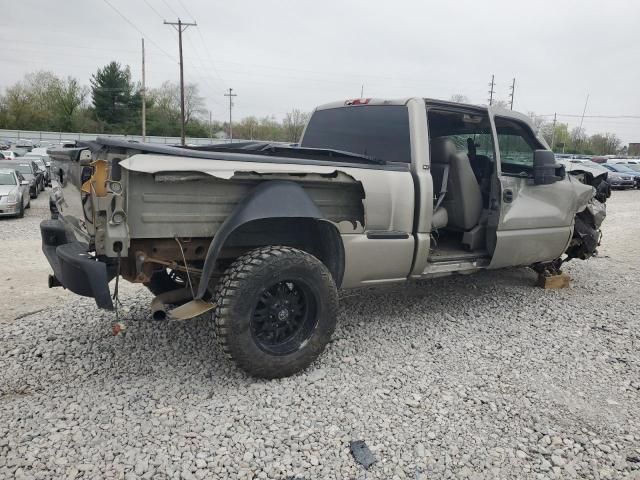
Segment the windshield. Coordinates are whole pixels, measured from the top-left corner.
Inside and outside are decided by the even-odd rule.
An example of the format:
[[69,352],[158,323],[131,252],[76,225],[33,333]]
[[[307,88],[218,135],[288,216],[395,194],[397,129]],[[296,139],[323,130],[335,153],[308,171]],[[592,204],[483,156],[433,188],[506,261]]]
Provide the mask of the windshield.
[[0,172],[0,185],[16,185],[17,183],[14,174],[10,173],[4,173]]
[[612,164],[611,167],[612,167],[614,171],[621,172],[630,173],[634,173],[634,170],[633,170],[626,165],[618,164]]
[[301,147],[339,150],[358,154],[389,162],[411,163],[408,108],[403,105],[364,105],[329,109],[316,111],[312,116],[302,138]]
[[30,164],[19,164],[15,166],[15,168],[16,170],[23,174],[32,174],[32,169]]

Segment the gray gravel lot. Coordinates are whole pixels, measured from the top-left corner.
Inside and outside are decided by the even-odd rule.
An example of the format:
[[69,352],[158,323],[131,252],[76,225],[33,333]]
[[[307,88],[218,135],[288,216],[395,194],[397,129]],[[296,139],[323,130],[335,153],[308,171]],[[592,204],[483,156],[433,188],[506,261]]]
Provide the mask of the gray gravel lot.
[[[151,296],[140,288],[128,288],[124,294],[126,333],[114,337],[110,333],[114,315],[96,309],[93,301],[68,295],[39,312],[0,323],[0,478],[383,478],[640,478],[640,361],[639,346],[640,264],[640,191],[616,192],[611,200],[600,258],[566,266],[573,279],[570,290],[547,291],[534,287],[535,274],[523,268],[440,279],[391,288],[343,293],[338,329],[325,354],[306,373],[276,381],[253,380],[240,372],[221,355],[208,318],[182,323],[154,323],[147,312]],[[38,239],[36,214],[21,221],[0,222],[0,239],[14,238],[17,232],[29,239]],[[352,460],[347,443],[363,438],[379,460],[367,471]],[[1,262],[17,261],[0,248]],[[28,291],[41,277],[19,287]]]

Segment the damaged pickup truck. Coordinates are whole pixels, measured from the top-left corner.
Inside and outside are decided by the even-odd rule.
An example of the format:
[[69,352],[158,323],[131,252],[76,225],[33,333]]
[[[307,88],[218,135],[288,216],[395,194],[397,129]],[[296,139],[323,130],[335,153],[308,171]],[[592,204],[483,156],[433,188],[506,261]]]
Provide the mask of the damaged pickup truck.
[[335,328],[339,290],[514,266],[531,266],[540,271],[558,268],[563,261],[593,256],[599,243],[607,193],[606,174],[598,175],[583,171],[566,172],[524,115],[505,110],[417,98],[394,100],[359,99],[325,105],[314,110],[297,148],[253,141],[200,147],[173,147],[102,138],[70,149],[50,149],[56,182],[50,204],[53,219],[41,223],[43,249],[53,270],[49,286],[62,286],[78,294],[94,298],[99,308],[113,309],[115,305],[108,283],[117,276],[146,286],[156,296],[152,303],[153,318],[183,320],[210,311],[223,349],[248,374],[269,378],[288,376],[308,366],[324,350]]

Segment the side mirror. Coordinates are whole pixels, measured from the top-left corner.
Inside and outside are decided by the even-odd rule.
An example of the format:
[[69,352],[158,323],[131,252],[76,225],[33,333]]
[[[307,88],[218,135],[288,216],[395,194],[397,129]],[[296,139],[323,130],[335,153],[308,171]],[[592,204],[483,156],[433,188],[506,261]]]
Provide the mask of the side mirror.
[[546,185],[554,183],[565,178],[566,175],[564,166],[556,163],[554,152],[547,150],[540,149],[534,151],[533,173],[534,183],[536,185]]
[[86,149],[87,150],[82,150],[79,155],[79,164],[82,166],[88,166],[91,164],[92,160],[92,155],[90,150]]

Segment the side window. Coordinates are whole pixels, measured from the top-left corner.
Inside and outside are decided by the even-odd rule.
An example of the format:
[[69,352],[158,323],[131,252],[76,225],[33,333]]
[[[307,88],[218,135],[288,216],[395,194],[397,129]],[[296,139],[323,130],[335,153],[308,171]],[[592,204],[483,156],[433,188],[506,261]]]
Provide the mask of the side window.
[[535,138],[528,126],[519,122],[498,117],[496,117],[495,122],[501,161],[502,173],[521,175],[523,174],[530,175],[533,173],[533,165],[534,151],[542,147]]

